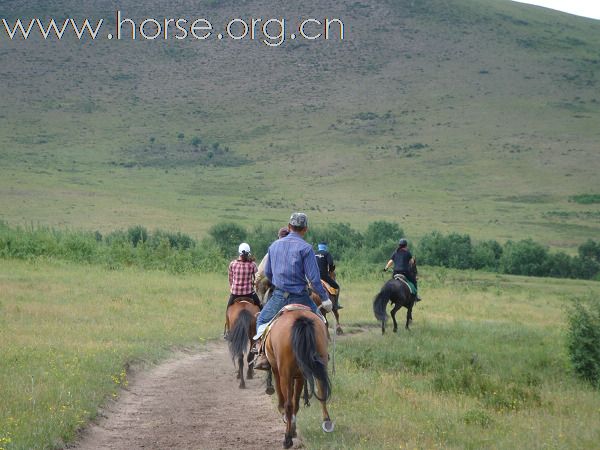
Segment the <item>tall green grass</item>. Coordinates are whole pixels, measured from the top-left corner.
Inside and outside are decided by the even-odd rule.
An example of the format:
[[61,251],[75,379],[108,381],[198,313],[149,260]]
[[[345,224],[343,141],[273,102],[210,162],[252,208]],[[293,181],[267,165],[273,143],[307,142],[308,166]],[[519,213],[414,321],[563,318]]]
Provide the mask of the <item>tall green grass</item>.
[[[318,428],[319,406],[301,409],[299,423],[309,448],[365,448],[369,449],[402,448],[597,448],[600,432],[596,425],[600,419],[600,392],[576,377],[567,355],[565,335],[565,309],[578,298],[598,297],[600,289],[595,283],[583,285],[567,282],[546,282],[542,279],[489,276],[456,272],[436,273],[428,270],[428,282],[423,283],[425,300],[414,307],[411,331],[388,332],[382,337],[380,329],[362,320],[351,324],[364,332],[337,340],[336,364],[330,413],[337,423],[335,435],[325,435]],[[353,300],[358,297],[365,309],[369,302],[373,282],[353,284],[347,294]]]
[[[412,330],[382,336],[372,313],[372,300],[385,278],[374,271],[354,280],[340,276],[342,288],[342,324],[349,336],[337,339],[330,413],[337,423],[336,432],[326,435],[319,430],[319,406],[299,411],[299,424],[308,448],[593,448],[598,439],[600,392],[577,378],[567,357],[565,308],[579,299],[599,297],[599,283],[495,275],[424,267],[422,271],[422,302],[414,308]],[[127,370],[132,364],[143,365],[158,362],[176,348],[189,347],[200,350],[204,341],[220,337],[227,286],[226,274],[175,274],[131,268],[114,270],[97,266],[36,259],[30,261],[0,260],[0,448],[21,449],[60,447],[73,438],[76,430],[97,414],[97,408],[127,383]]]
[[109,398],[117,396],[120,388],[127,383],[127,368],[133,364],[143,365],[161,360],[175,348],[186,346],[200,348],[205,339],[215,338],[222,329],[223,307],[227,294],[227,280],[223,276],[201,275],[174,276],[164,272],[144,271],[134,268],[117,271],[90,266],[41,261],[0,260],[0,408],[0,439],[11,439],[0,446],[9,449],[58,448],[73,438],[76,430],[97,414],[97,408]]

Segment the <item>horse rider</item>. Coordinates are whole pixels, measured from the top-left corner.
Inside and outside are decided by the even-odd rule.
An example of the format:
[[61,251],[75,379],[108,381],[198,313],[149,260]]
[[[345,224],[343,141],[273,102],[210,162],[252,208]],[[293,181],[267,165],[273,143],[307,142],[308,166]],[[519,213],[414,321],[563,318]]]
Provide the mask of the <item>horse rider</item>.
[[[239,245],[238,250],[238,258],[230,262],[228,270],[230,290],[230,295],[227,308],[233,304],[237,298],[246,297],[252,300],[260,309],[261,307],[260,299],[254,290],[254,280],[258,269],[251,254],[251,250],[249,244],[244,242]],[[229,325],[226,318],[224,337],[226,337],[229,330]]]
[[307,287],[307,280],[311,283],[322,302],[321,308],[328,312],[332,310],[332,303],[320,281],[320,276],[314,252],[311,245],[303,239],[308,229],[308,219],[305,213],[296,212],[291,215],[288,225],[289,235],[273,242],[268,250],[268,257],[265,267],[265,276],[270,279],[275,287],[273,294],[260,313],[257,320],[257,336],[259,340],[254,350],[258,352],[254,362],[254,369],[269,370],[270,366],[266,357],[262,352],[261,338],[266,326],[282,307],[289,304],[300,304],[308,306],[315,313],[320,315],[317,307],[309,295]]
[[[267,260],[268,260],[268,253],[266,253],[264,257],[262,259],[258,266],[257,274],[256,279],[257,277],[257,280],[264,277],[265,276],[265,272],[264,272]],[[277,239],[280,239],[287,236],[289,233],[289,231],[287,227],[281,227],[278,232]]]
[[[328,251],[328,246],[326,242],[320,242],[318,245],[318,250],[315,254],[320,273],[321,280],[323,280],[333,288],[339,291],[339,284],[329,274],[335,270],[335,266],[332,255]],[[334,309],[343,309],[338,300],[337,304],[338,305],[334,304]]]
[[[393,273],[394,276],[398,274],[404,275],[414,286],[417,292],[417,281],[416,272],[417,274],[416,261],[408,249],[408,243],[405,238],[401,238],[398,243],[398,247],[392,255],[386,265],[383,271],[387,271],[393,264],[394,268]],[[421,301],[418,291],[415,295],[417,301]]]

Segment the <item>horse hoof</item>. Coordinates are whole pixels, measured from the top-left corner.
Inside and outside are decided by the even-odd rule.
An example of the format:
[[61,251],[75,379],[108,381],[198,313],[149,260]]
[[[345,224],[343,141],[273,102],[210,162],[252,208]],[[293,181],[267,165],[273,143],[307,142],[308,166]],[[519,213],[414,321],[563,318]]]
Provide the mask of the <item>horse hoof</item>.
[[336,330],[336,334],[341,335],[345,334],[344,333],[343,329],[340,327],[339,326]]
[[275,391],[274,387],[270,386],[272,387],[268,387],[265,389],[265,393],[268,395],[273,395]]
[[334,422],[330,420],[325,420],[327,421],[323,421],[322,426],[323,431],[327,433],[333,432],[334,430]]
[[247,379],[253,379],[253,372],[248,372],[247,375]]
[[288,449],[292,447],[293,446],[293,442],[291,437],[286,436],[283,443],[283,448]]

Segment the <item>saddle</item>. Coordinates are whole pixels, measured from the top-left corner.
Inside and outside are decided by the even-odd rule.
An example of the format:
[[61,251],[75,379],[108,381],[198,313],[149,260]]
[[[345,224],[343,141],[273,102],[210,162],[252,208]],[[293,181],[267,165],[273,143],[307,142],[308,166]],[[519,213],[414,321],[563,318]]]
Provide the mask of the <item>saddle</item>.
[[338,295],[339,289],[334,288],[328,283],[325,280],[321,279],[321,283],[326,291],[332,296],[334,296]]
[[401,274],[397,274],[392,277],[396,280],[405,283],[412,295],[416,295],[417,291],[413,283],[407,279],[405,275]]
[[[298,304],[290,304],[282,307],[276,315],[266,324],[262,325],[257,330],[257,334],[253,338],[253,340],[257,340],[262,337],[260,353],[264,353],[264,348],[266,341],[266,339],[276,321],[287,311],[295,311],[300,310],[313,312],[309,306]],[[324,322],[323,323],[327,324],[327,323],[323,316],[316,314],[314,315]]]

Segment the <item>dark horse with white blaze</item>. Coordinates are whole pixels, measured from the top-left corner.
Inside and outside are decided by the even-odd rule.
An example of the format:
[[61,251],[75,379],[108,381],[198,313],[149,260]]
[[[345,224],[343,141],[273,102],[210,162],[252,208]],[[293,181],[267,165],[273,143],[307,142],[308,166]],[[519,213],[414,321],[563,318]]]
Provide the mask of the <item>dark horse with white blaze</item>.
[[387,318],[386,306],[390,301],[394,306],[391,312],[394,325],[393,331],[397,332],[398,327],[395,315],[402,306],[407,308],[406,324],[405,327],[409,330],[409,325],[412,320],[412,309],[416,300],[414,296],[411,292],[407,284],[402,281],[395,279],[391,279],[385,283],[381,290],[375,297],[373,303],[373,309],[376,319],[382,322],[382,334],[385,334],[385,325]]

